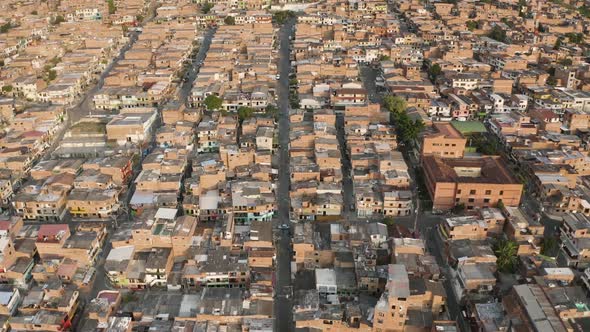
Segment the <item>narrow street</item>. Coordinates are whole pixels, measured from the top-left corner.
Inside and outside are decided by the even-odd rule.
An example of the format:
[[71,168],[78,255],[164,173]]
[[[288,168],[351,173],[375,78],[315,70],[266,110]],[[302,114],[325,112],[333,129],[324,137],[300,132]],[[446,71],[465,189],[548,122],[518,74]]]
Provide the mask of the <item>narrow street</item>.
[[203,39],[201,44],[199,44],[199,49],[197,54],[191,62],[191,65],[187,72],[186,81],[183,81],[179,93],[178,99],[180,103],[186,104],[189,95],[192,88],[192,84],[196,78],[200,67],[200,63],[205,60],[206,55],[209,48],[216,29],[208,29],[204,34]]
[[336,113],[336,123],[337,137],[341,155],[342,186],[342,196],[343,202],[342,215],[344,220],[354,219],[356,216],[356,212],[351,210],[351,208],[355,202],[354,193],[354,186],[352,176],[352,166],[346,142],[346,135],[344,125],[344,114],[340,113]]
[[[95,279],[91,288],[85,292],[81,292],[81,298],[88,302],[96,297],[99,291],[111,288],[106,276],[104,265],[106,259],[112,247],[110,239],[117,226],[128,221],[128,215],[122,214],[117,218],[117,222],[109,225],[109,232],[106,237],[103,245],[102,252],[97,256]],[[198,71],[197,67],[200,62],[204,61],[213,36],[215,31],[210,30],[204,33],[204,37],[199,50],[196,56],[191,62],[191,66],[187,73],[187,79],[183,81],[178,91],[178,101],[182,103],[186,103],[193,82],[196,78]],[[122,203],[126,207],[125,211],[129,211],[128,205],[134,192],[134,188],[133,183],[135,178],[141,170],[141,166],[137,166],[134,170],[130,183],[131,185],[124,197],[120,198]]]
[[[117,62],[123,59],[125,54],[134,44],[138,39],[138,38],[141,33],[140,31],[130,31],[128,34],[128,41],[119,51],[117,55],[112,59],[100,75],[92,88],[86,92],[82,99],[74,106],[68,110],[68,125],[75,123],[83,117],[88,115],[93,109],[93,99],[97,92],[101,89],[104,84],[104,80],[108,75]],[[147,15],[141,23],[139,27],[140,27],[153,20],[156,15],[156,10],[159,5],[158,1],[152,0],[149,6]]]
[[447,311],[451,319],[457,321],[458,324],[461,331],[471,331],[468,325],[465,321],[461,313],[460,299],[457,298],[453,289],[452,283],[456,282],[450,270],[451,268],[448,264],[447,260],[442,255],[444,245],[441,240],[436,227],[427,227],[423,232],[427,247],[430,253],[435,256],[437,262],[444,277],[443,284],[447,296],[446,305]]
[[[290,188],[289,151],[289,133],[290,129],[289,110],[289,74],[291,65],[289,60],[290,46],[289,36],[292,36],[295,20],[291,19],[281,27],[279,34],[280,44],[278,70],[280,77],[277,85],[279,116],[278,124],[279,134],[279,167],[278,188],[276,194],[278,205],[278,218],[275,218],[275,226],[286,224],[290,226],[290,205],[289,192]],[[274,313],[275,321],[274,331],[294,331],[291,270],[291,236],[289,230],[275,227],[276,231],[276,257]]]

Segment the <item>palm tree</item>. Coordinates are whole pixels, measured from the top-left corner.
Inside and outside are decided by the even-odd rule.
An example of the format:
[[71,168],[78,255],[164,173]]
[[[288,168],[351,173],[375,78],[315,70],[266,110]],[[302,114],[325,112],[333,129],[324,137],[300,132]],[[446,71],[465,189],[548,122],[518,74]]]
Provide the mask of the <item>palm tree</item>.
[[497,245],[495,249],[495,253],[497,257],[497,262],[498,269],[502,272],[513,272],[516,267],[517,261],[518,244],[516,242],[507,240],[501,240]]

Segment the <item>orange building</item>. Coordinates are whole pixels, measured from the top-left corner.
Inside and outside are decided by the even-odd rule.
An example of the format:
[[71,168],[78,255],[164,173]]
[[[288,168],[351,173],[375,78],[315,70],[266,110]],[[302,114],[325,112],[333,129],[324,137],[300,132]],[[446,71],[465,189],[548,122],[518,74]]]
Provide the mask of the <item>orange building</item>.
[[436,155],[445,158],[462,158],[464,155],[465,146],[467,141],[460,132],[453,127],[450,123],[438,122],[433,124],[434,132],[424,135],[421,152],[421,156],[430,155]]
[[478,207],[492,207],[501,202],[506,206],[517,206],[520,202],[523,184],[517,182],[500,158],[489,156],[481,158],[465,159],[444,159],[437,156],[424,156],[423,161],[423,167],[426,185],[433,202],[433,209],[444,210],[450,209],[459,204],[464,204],[468,210]]

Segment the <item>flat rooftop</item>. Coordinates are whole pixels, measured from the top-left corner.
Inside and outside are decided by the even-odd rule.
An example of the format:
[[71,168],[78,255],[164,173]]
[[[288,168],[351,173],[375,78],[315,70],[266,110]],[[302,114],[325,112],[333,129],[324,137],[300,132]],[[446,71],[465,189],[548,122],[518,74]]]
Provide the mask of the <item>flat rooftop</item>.
[[433,124],[434,129],[440,134],[446,136],[444,137],[453,138],[463,138],[462,134],[449,123],[447,122],[437,122]]
[[[504,162],[498,157],[467,158],[461,159],[444,159],[437,156],[424,156],[423,163],[426,174],[430,176],[436,182],[451,182],[474,183],[507,184],[519,184],[506,167]],[[467,175],[467,170],[473,170],[472,175]]]

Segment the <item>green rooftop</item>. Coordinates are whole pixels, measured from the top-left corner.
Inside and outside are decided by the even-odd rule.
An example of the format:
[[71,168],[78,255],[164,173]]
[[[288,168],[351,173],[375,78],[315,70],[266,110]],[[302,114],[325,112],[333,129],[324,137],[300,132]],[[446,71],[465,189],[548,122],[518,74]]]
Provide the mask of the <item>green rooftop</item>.
[[484,133],[487,131],[485,127],[482,122],[476,121],[451,121],[451,125],[456,129],[462,134]]

